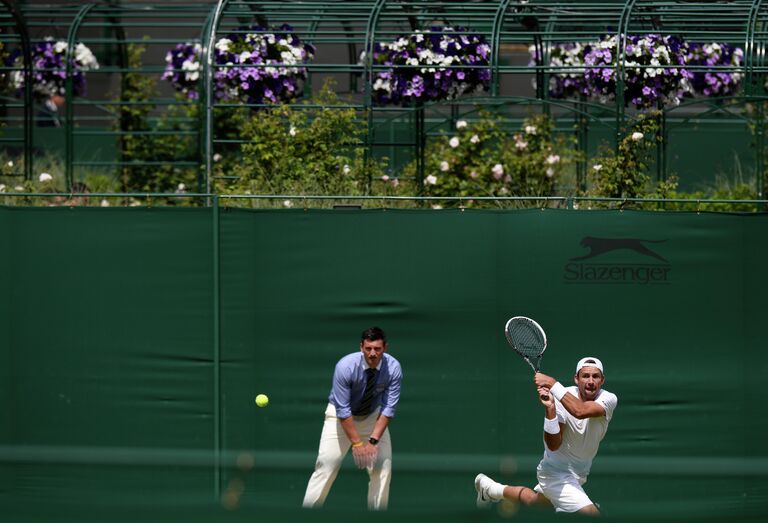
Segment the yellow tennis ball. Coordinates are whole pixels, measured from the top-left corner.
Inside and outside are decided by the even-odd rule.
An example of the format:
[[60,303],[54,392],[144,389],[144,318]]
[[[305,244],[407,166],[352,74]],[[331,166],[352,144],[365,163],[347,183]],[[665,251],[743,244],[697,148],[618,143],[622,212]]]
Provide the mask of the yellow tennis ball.
[[267,395],[263,394],[258,394],[255,399],[255,402],[258,407],[265,407],[269,404],[269,399]]

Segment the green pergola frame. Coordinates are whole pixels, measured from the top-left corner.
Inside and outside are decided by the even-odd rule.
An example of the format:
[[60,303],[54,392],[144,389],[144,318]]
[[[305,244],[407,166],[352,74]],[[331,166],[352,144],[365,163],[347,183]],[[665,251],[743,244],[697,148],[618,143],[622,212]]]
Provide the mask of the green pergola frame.
[[[742,121],[753,129],[756,149],[755,170],[758,176],[758,197],[763,197],[765,136],[763,103],[766,99],[766,44],[768,40],[768,10],[763,0],[736,0],[724,2],[652,0],[600,1],[512,1],[508,0],[455,2],[376,0],[355,1],[323,0],[285,1],[221,0],[204,4],[125,4],[115,1],[55,8],[66,27],[69,52],[78,42],[115,49],[119,63],[88,74],[126,74],[125,48],[130,42],[170,46],[181,41],[194,41],[203,47],[200,99],[187,101],[157,99],[156,104],[198,103],[200,120],[194,127],[200,143],[199,158],[184,163],[199,168],[199,191],[212,192],[213,159],[218,143],[214,130],[217,110],[226,105],[213,99],[214,47],[217,40],[237,27],[257,22],[263,25],[290,24],[301,38],[319,49],[314,60],[305,66],[309,76],[308,93],[319,77],[332,76],[343,79],[340,90],[350,95],[350,104],[369,125],[366,150],[382,147],[406,147],[422,165],[426,136],[445,121],[455,119],[463,107],[524,107],[573,119],[581,146],[586,147],[588,130],[597,126],[610,129],[617,144],[626,123],[637,112],[625,105],[624,88],[627,75],[623,57],[628,35],[654,33],[679,36],[689,41],[729,43],[744,50],[742,67],[719,70],[742,74],[742,89],[737,95],[716,99],[695,99],[675,107],[662,108],[662,134],[674,125],[688,125],[692,120],[716,114]],[[375,42],[391,41],[401,35],[439,25],[465,26],[484,36],[492,49],[489,94],[411,107],[380,107],[372,104],[372,79],[381,68],[370,59]],[[569,42],[593,42],[613,33],[621,43],[614,64],[617,86],[615,100],[609,104],[588,100],[551,100],[547,88],[550,77],[563,69],[549,64],[549,53],[555,44]],[[66,176],[68,189],[75,178],[77,139],[88,121],[79,116],[81,107],[99,105],[115,108],[127,101],[72,97],[72,69],[67,67],[67,99],[64,123],[66,138]],[[20,7],[14,0],[2,0],[6,16],[16,33],[8,41],[20,42],[23,49],[26,78],[30,78],[31,29],[42,16],[49,16],[50,8],[28,4]],[[32,175],[33,116],[30,85],[27,81],[22,118],[26,178]],[[380,130],[397,120],[412,128],[406,139],[382,140]],[[666,139],[658,151],[658,177],[666,177]],[[177,29],[184,27],[188,34],[181,39],[160,36],[169,23]],[[755,111],[748,116],[733,110],[736,106],[755,103]],[[536,49],[540,60],[532,65],[524,55],[529,47]],[[146,67],[140,73],[160,75],[158,68]],[[145,30],[149,40],[135,36],[138,30]],[[537,87],[519,87],[534,78]]]

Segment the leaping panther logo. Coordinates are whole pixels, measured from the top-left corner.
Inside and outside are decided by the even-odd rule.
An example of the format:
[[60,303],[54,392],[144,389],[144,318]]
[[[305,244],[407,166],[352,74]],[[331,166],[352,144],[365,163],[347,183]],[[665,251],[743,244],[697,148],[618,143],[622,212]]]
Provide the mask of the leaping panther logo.
[[571,261],[578,261],[593,258],[615,250],[627,249],[646,256],[652,257],[668,264],[668,261],[662,256],[648,248],[644,243],[662,243],[668,240],[648,240],[628,238],[605,238],[585,237],[581,240],[580,245],[591,250],[587,255],[579,257],[571,258]]

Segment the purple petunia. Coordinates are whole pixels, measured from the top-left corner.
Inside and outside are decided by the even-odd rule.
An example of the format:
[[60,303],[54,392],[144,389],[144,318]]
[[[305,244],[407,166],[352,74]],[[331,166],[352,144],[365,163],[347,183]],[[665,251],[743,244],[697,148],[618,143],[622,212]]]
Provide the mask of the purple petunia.
[[[314,58],[315,49],[313,45],[304,44],[288,24],[273,28],[267,28],[256,25],[237,29],[215,43],[213,55],[213,78],[215,99],[221,101],[261,104],[287,102],[301,96],[308,70],[302,66]],[[166,54],[166,68],[162,78],[170,82],[177,91],[192,99],[199,98],[198,85],[202,71],[200,63],[201,48],[198,44],[182,43]]]
[[378,105],[411,105],[424,102],[453,99],[468,93],[488,91],[491,76],[489,67],[490,47],[483,36],[461,27],[432,27],[426,32],[418,31],[402,36],[391,42],[379,42],[374,45],[372,60],[373,66],[372,93],[374,102]]
[[[32,68],[33,94],[40,103],[54,96],[66,94],[66,76],[67,44],[64,40],[56,41],[52,37],[47,37],[42,41],[35,43],[32,48]],[[72,70],[72,82],[73,96],[83,96],[86,92],[86,71],[98,69],[99,65],[95,57],[89,48],[81,43],[76,43],[74,51],[74,57],[70,58]],[[17,69],[10,74],[12,84],[18,97],[23,96],[24,82],[24,75],[22,70],[24,58],[20,49],[15,49],[8,57],[7,64]]]
[[687,47],[686,61],[688,65],[706,67],[706,69],[696,69],[692,70],[691,84],[695,93],[700,95],[716,97],[733,95],[739,90],[742,78],[741,70],[743,61],[743,49],[724,43],[713,43],[704,44],[700,43],[689,43]]

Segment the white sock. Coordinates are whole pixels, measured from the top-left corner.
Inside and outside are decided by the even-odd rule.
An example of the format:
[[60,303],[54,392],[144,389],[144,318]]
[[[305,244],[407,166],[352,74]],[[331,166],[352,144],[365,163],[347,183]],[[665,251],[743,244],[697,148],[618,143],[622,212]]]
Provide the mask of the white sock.
[[493,500],[498,501],[502,499],[505,486],[503,484],[493,481],[493,484],[489,487],[488,492],[489,495]]

